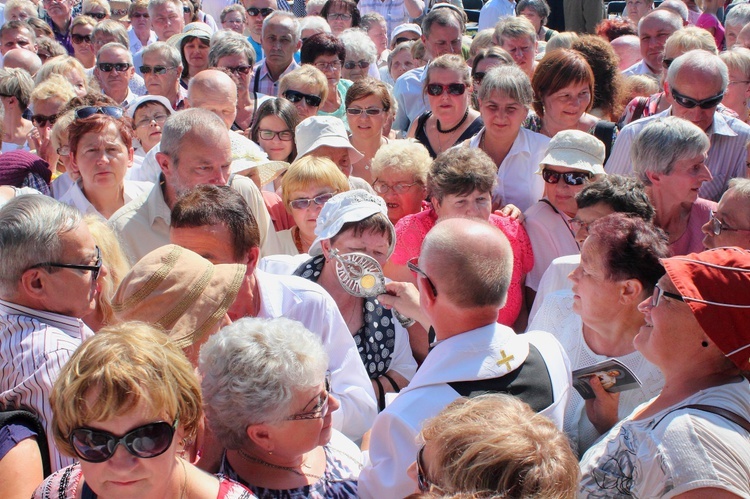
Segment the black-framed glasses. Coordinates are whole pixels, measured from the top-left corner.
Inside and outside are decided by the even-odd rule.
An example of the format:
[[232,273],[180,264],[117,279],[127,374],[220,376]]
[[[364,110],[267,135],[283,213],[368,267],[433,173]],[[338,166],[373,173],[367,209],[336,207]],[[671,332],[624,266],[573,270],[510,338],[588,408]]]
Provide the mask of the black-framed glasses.
[[331,381],[331,376],[330,371],[326,371],[324,382],[325,389],[316,397],[317,401],[315,406],[312,410],[291,415],[286,419],[291,421],[318,419],[325,417],[328,411],[329,400]]
[[663,296],[684,302],[684,297],[678,294],[673,293],[665,291],[661,288],[657,283],[654,288],[651,300],[651,307],[656,308],[661,300]]
[[365,114],[371,116],[377,116],[384,112],[384,109],[380,108],[369,108],[365,109],[359,108],[346,108],[347,114],[357,116]]
[[87,43],[91,43],[92,41],[92,37],[90,34],[88,35],[73,34],[72,33],[71,38],[72,43],[78,45],[78,44]]
[[265,129],[259,129],[259,138],[266,140],[273,140],[277,135],[281,141],[291,141],[294,139],[294,135],[293,131],[289,130],[276,131]]
[[168,115],[164,114],[160,114],[150,117],[144,117],[134,124],[136,128],[140,128],[150,126],[153,121],[160,126],[164,124],[168,117]]
[[466,90],[466,85],[462,83],[454,83],[449,85],[435,84],[427,84],[427,94],[431,96],[438,96],[442,95],[446,90],[449,95],[458,96],[463,95]]
[[96,114],[103,114],[118,119],[123,116],[123,112],[122,108],[114,106],[87,106],[76,109],[75,114],[75,119],[84,119]]
[[412,187],[420,182],[414,182],[410,183],[402,182],[390,185],[377,179],[373,182],[372,186],[375,191],[380,194],[385,194],[392,190],[396,193],[399,194],[409,191]]
[[99,70],[108,73],[114,70],[120,73],[127,71],[132,65],[129,63],[98,63],[97,66]]
[[425,445],[423,444],[420,448],[417,454],[416,460],[417,468],[417,483],[419,491],[423,493],[429,492],[431,490],[432,484],[429,480],[426,475],[424,462],[423,457]]
[[550,170],[545,168],[542,172],[542,176],[545,182],[551,184],[557,184],[562,179],[566,185],[577,186],[582,185],[591,178],[591,173],[585,172],[567,172],[563,173]]
[[369,68],[370,64],[370,62],[365,60],[362,60],[358,61],[346,61],[343,65],[344,68],[348,70],[354,69],[355,67],[359,67],[360,69],[364,69]]
[[472,77],[475,84],[480,86],[486,74],[486,72],[479,72],[479,71],[474,73]]
[[172,443],[176,428],[178,424],[178,418],[172,423],[161,421],[147,424],[133,429],[124,435],[118,436],[105,431],[91,428],[77,428],[72,431],[69,437],[69,441],[77,456],[84,461],[98,463],[106,461],[113,456],[118,445],[123,445],[128,452],[134,456],[145,459],[157,457],[167,451]]
[[270,14],[274,12],[274,9],[268,8],[264,8],[260,9],[253,7],[251,7],[246,10],[249,16],[253,17],[257,17],[259,14],[264,18],[268,17]]
[[434,284],[424,271],[417,266],[418,260],[419,257],[414,257],[407,261],[407,266],[413,273],[422,277],[427,280],[428,284],[429,284],[434,296],[437,296],[438,294],[437,290]]
[[319,107],[322,101],[321,97],[300,92],[292,90],[288,90],[284,92],[283,97],[293,103],[297,103],[304,99],[307,105],[311,107]]
[[347,21],[352,19],[352,15],[351,14],[341,13],[330,13],[326,16],[328,20],[338,20]]
[[313,198],[303,198],[297,199],[290,201],[290,206],[294,209],[301,210],[306,209],[313,203],[319,206],[322,206],[336,194],[336,192],[327,193],[321,194]]
[[709,109],[717,106],[723,99],[724,93],[723,91],[715,96],[701,100],[697,100],[682,94],[672,88],[671,93],[674,101],[682,107],[689,109],[691,109],[697,106],[703,109]]
[[48,122],[50,126],[54,125],[57,119],[57,114],[52,115],[48,116],[40,114],[32,115],[31,120],[34,125],[39,128],[45,127]]
[[715,212],[711,210],[710,214],[709,225],[710,232],[715,236],[719,236],[723,231],[728,232],[750,232],[750,229],[738,229],[730,227],[724,224],[721,220],[717,218]]
[[226,66],[222,68],[234,74],[238,74],[247,75],[252,70],[252,66],[246,65],[240,65],[236,66]]
[[91,12],[93,13],[86,13],[82,14],[91,17],[100,21],[106,18],[107,17],[106,13],[95,13]]
[[46,262],[37,264],[30,267],[31,268],[49,267],[73,269],[76,270],[90,271],[92,274],[92,280],[96,281],[101,271],[103,264],[100,248],[95,245],[96,256],[94,265],[90,265],[70,264],[54,262]]
[[177,68],[175,67],[171,67],[160,65],[152,66],[144,65],[139,66],[139,71],[144,75],[152,73],[156,75],[161,75],[166,74],[170,70]]

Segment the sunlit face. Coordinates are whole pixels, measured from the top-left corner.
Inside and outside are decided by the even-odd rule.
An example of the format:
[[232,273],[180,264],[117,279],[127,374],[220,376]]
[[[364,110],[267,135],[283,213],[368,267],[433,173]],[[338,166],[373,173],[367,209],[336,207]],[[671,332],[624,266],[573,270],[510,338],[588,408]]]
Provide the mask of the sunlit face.
[[130,64],[130,58],[127,51],[117,47],[113,47],[102,51],[98,55],[97,66],[94,71],[95,75],[101,86],[104,93],[110,96],[114,95],[118,96],[127,94],[129,81],[134,73],[134,69],[131,64],[126,70],[121,72],[116,69],[108,72],[100,71],[98,64],[107,63],[117,64],[122,63]]
[[91,191],[102,189],[119,189],[123,187],[124,178],[128,168],[132,165],[133,155],[133,150],[125,145],[115,124],[110,124],[100,132],[92,132],[84,134],[79,141],[75,151],[71,151],[74,170],[78,171],[81,176],[84,194]]
[[[95,55],[94,48],[92,42],[83,40],[79,43],[76,43],[74,38],[73,47],[76,58],[84,58],[88,60]],[[83,37],[92,37],[94,29],[93,26],[89,25],[80,24],[71,29],[71,35],[77,35]]]
[[246,24],[245,15],[239,12],[233,11],[227,14],[224,21],[222,23],[222,28],[231,30],[243,35]]
[[[297,226],[304,237],[311,240],[316,237],[314,231],[317,224],[317,218],[324,205],[320,205],[314,202],[310,202],[308,208],[299,209],[289,206],[289,210]],[[333,194],[337,191],[328,185],[318,184],[313,184],[303,189],[299,189],[291,192],[289,198],[289,202],[301,199],[312,199],[325,194]]]
[[200,38],[194,37],[184,44],[183,49],[186,61],[190,68],[197,70],[206,69],[208,65],[209,42]]
[[157,153],[157,159],[166,178],[168,184],[178,196],[188,191],[198,185],[210,184],[215,185],[226,185],[228,180],[230,166],[232,161],[231,144],[227,131],[216,136],[208,137],[189,132],[183,139],[180,145],[177,165],[165,153]]
[[151,29],[151,23],[149,14],[147,9],[143,8],[139,8],[134,11],[133,15],[130,16],[131,25],[136,32],[143,32]]
[[711,220],[702,227],[704,235],[703,244],[708,249],[723,247],[735,246],[746,249],[750,249],[750,212],[747,199],[737,193],[736,188],[730,188],[723,195],[714,214],[715,219],[719,221],[722,229],[719,235],[714,234]]
[[536,46],[533,40],[530,37],[524,36],[516,38],[504,38],[501,47],[510,53],[514,61],[525,73],[530,74],[533,72],[533,66],[536,53]]
[[337,55],[333,54],[323,54],[316,57],[313,64],[315,66],[323,72],[327,79],[329,88],[330,90],[335,91],[335,88],[339,81],[342,75],[342,65]]
[[73,86],[75,92],[78,97],[82,97],[86,95],[88,91],[85,80],[82,74],[76,71],[69,71],[64,75],[69,83]]
[[394,81],[406,72],[416,67],[416,63],[411,54],[411,50],[401,50],[391,59],[390,74]]
[[340,254],[353,253],[363,253],[368,255],[377,260],[381,266],[385,265],[388,257],[388,252],[390,246],[387,233],[382,233],[374,231],[366,231],[360,234],[355,234],[355,229],[349,229],[338,234],[332,243],[329,239],[328,244],[324,245],[325,249],[329,251],[331,247],[337,250]]
[[528,110],[525,106],[501,92],[494,92],[485,99],[479,102],[479,107],[480,113],[485,124],[486,133],[492,136],[501,137],[517,136],[523,122],[528,114]]
[[380,23],[375,23],[368,29],[367,33],[370,38],[376,46],[379,55],[380,54],[387,49],[387,43],[388,43],[386,26]]
[[167,41],[170,37],[183,31],[185,25],[181,3],[176,4],[172,2],[165,2],[167,3],[157,5],[153,8],[154,14],[151,20],[151,27],[156,34],[159,41]]
[[462,40],[461,35],[461,30],[457,23],[452,25],[442,26],[437,24],[433,24],[430,31],[429,37],[422,37],[427,52],[433,59],[446,54],[461,54],[461,46]]
[[69,18],[72,7],[72,2],[69,0],[43,0],[43,5],[45,9],[51,18],[56,19],[60,19]]
[[475,218],[484,220],[488,220],[491,213],[491,192],[481,192],[477,190],[465,195],[447,194],[441,201],[433,200],[433,206],[439,219],[458,217]]
[[290,19],[280,18],[274,18],[265,27],[261,43],[266,60],[276,65],[289,65],[293,59],[294,52],[298,49],[300,44],[296,41],[293,24]]
[[522,16],[527,18],[532,24],[537,32],[541,29],[543,20],[544,20],[537,12],[537,11],[531,8],[526,8],[519,13]]
[[[348,121],[353,136],[358,136],[364,138],[369,138],[382,136],[386,120],[387,114],[384,110],[380,96],[374,94],[352,102],[348,108],[355,109],[362,112],[358,115],[348,114]],[[364,111],[369,109],[382,111],[377,115],[369,115]]]
[[183,19],[186,26],[193,21],[193,8],[189,1],[190,0],[183,0]]
[[153,71],[143,75],[144,80],[149,95],[159,95],[167,97],[176,92],[180,74],[179,67],[172,67],[162,55],[155,52],[151,52],[143,55],[143,64],[152,68],[159,66],[163,66],[169,69],[163,74],[157,74]]
[[[704,71],[698,71],[688,67],[683,67],[678,74],[673,88],[680,94],[698,101],[717,96],[722,92],[722,84],[719,77],[708,77]],[[666,95],[668,101],[671,105],[671,111],[672,115],[692,122],[702,130],[707,130],[712,125],[716,106],[706,109],[702,109],[698,106],[689,109],[676,102],[670,89]]]
[[639,26],[639,34],[641,55],[645,63],[652,72],[657,74],[661,74],[664,49],[666,41],[675,30],[661,20],[655,17],[647,17]]
[[161,140],[163,124],[169,115],[168,110],[162,105],[155,102],[151,102],[139,107],[134,114],[133,118],[135,134],[145,152],[149,151]]
[[737,41],[738,36],[743,27],[742,23],[738,25],[730,24],[725,25],[725,38],[727,50],[731,49]]
[[318,157],[326,157],[336,164],[345,176],[349,177],[352,171],[351,159],[349,153],[349,149],[330,146],[321,146],[312,151],[311,154]]
[[615,213],[611,206],[604,202],[600,202],[590,206],[582,208],[578,208],[575,214],[575,218],[581,222],[580,227],[575,234],[576,241],[581,245],[588,235],[588,225],[589,225],[597,220],[613,213]]
[[[318,112],[320,106],[310,106],[304,98],[293,104],[296,108],[301,121],[311,116],[315,116]],[[322,97],[321,90],[314,85],[308,85],[295,82],[288,85],[288,90],[295,91],[307,95],[311,95],[319,97]]]
[[[281,139],[278,134],[286,131],[293,132],[282,119],[276,116],[270,115],[264,117],[259,123],[258,128],[259,130],[258,143],[268,155],[270,160],[279,161],[288,161],[292,152],[294,144],[294,140],[286,141]],[[273,138],[269,140],[265,139],[261,136],[264,130],[274,132]]]
[[428,84],[438,84],[443,85],[442,95],[434,96],[427,94],[427,99],[433,112],[437,118],[452,123],[457,122],[464,114],[469,105],[471,94],[471,87],[467,86],[465,92],[460,95],[454,95],[447,91],[446,86],[452,84],[467,84],[462,75],[455,71],[446,69],[435,68],[429,71]]
[[565,129],[572,129],[576,128],[581,118],[591,103],[592,97],[588,83],[584,82],[578,82],[572,84],[542,98],[544,109],[544,120],[555,127]]
[[712,179],[712,176],[706,164],[707,156],[705,152],[693,157],[686,158],[676,161],[670,173],[662,176],[659,182],[659,190],[666,195],[677,202],[686,203],[692,203],[698,198],[699,190],[703,183]]
[[332,4],[332,5],[328,13],[327,20],[331,28],[332,34],[338,36],[345,30],[352,27],[352,16],[347,6],[341,3]]
[[[555,184],[545,182],[545,195],[557,210],[564,213],[569,217],[575,216],[577,211],[577,206],[575,197],[585,186],[585,184],[574,186],[566,184],[562,178]],[[545,170],[561,173],[572,172],[581,172],[581,170],[554,165],[545,165]]]
[[627,0],[626,5],[628,12],[628,18],[634,22],[637,25],[641,18],[653,9],[653,1],[643,0]]
[[5,17],[6,21],[8,20],[19,21],[23,21],[31,17],[30,13],[25,10],[21,7],[18,7],[10,9],[6,9],[5,13]]
[[9,51],[16,48],[21,48],[36,53],[37,47],[32,41],[31,33],[29,29],[23,28],[18,28],[20,29],[6,30],[0,39],[1,46],[0,51],[4,56]]
[[[251,8],[262,9],[269,9],[276,10],[277,6],[277,2],[274,0],[244,0],[243,4],[246,10]],[[260,39],[262,30],[262,26],[264,17],[260,14],[256,16],[248,16],[249,28],[254,37]]]
[[[420,212],[422,208],[422,203],[426,197],[426,190],[424,186],[418,183],[412,174],[387,168],[382,173],[383,179],[378,178],[373,184],[386,184],[389,188],[387,192],[383,193],[378,192],[378,195],[385,200],[388,211],[388,218],[394,225],[404,216]],[[407,185],[413,184],[401,192],[396,192],[393,187],[399,184]]]
[[246,56],[238,53],[235,53],[230,55],[224,56],[218,59],[217,64],[217,68],[238,68],[246,65],[249,69],[244,75],[241,71],[232,71],[231,76],[237,85],[239,90],[241,88],[249,89],[249,84],[252,73],[252,66],[248,63],[250,62]]

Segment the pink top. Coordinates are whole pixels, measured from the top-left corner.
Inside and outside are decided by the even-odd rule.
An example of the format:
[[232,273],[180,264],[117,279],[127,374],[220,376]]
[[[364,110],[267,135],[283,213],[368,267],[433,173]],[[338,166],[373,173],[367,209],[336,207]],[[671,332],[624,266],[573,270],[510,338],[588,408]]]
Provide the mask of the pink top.
[[710,212],[717,210],[717,202],[699,198],[693,203],[690,213],[686,230],[681,237],[668,246],[673,256],[684,255],[695,252],[701,252],[705,249],[702,242],[704,235],[701,230],[702,226],[710,219]]
[[[517,220],[513,220],[507,217],[491,214],[489,221],[506,235],[511,245],[514,260],[512,277],[505,306],[501,309],[498,315],[498,323],[512,327],[520,312],[523,301],[523,288],[525,276],[531,271],[534,261],[530,240],[524,228]],[[437,216],[431,207],[421,212],[403,217],[395,226],[397,236],[395,249],[390,259],[394,264],[404,266],[408,260],[419,255],[424,238],[437,221]]]
[[713,35],[717,46],[719,50],[722,50],[725,36],[725,29],[714,14],[703,12],[697,20],[695,26],[704,29],[714,28],[714,33]]
[[276,232],[288,229],[296,225],[293,218],[288,212],[280,196],[277,193],[261,190],[264,202],[273,223]]

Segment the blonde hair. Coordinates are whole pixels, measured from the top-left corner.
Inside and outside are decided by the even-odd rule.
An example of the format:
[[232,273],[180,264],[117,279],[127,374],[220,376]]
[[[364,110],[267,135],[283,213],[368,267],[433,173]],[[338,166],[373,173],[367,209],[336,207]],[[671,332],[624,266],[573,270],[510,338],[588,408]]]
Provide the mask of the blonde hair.
[[564,48],[571,49],[573,42],[579,39],[579,35],[575,32],[562,32],[555,35],[550,38],[545,47],[545,54],[549,54],[551,52],[558,49]]
[[97,25],[98,21],[92,17],[87,15],[83,15],[76,16],[72,21],[70,26],[70,30],[77,26],[81,25],[86,26],[91,26],[93,29]]
[[746,78],[750,77],[750,50],[739,46],[736,46],[731,49],[721,53],[719,56],[723,62],[727,65],[729,71],[736,70],[740,71]]
[[707,30],[692,26],[674,32],[670,35],[665,44],[664,50],[664,54],[671,54],[673,59],[691,50],[701,49],[710,52],[711,54],[718,55],[718,49],[714,37]]
[[87,77],[86,72],[82,64],[76,58],[69,56],[63,55],[51,58],[46,61],[39,70],[35,78],[35,84],[38,85],[47,79],[52,74],[58,74],[66,77],[69,72],[73,71],[78,72],[87,85],[87,91],[90,91],[89,84],[89,80]]
[[74,110],[70,110],[59,116],[58,117],[50,132],[50,138],[53,148],[56,150],[64,145],[68,145],[69,132],[68,131],[69,127],[75,120]]
[[97,307],[100,311],[103,326],[116,323],[115,315],[112,306],[112,299],[120,283],[129,270],[130,266],[117,237],[113,230],[97,215],[86,215],[84,220],[101,253],[103,264],[107,267],[108,273],[104,279],[102,288],[97,297]]
[[62,76],[58,74],[52,74],[44,81],[35,87],[31,94],[30,101],[33,110],[41,101],[59,99],[64,104],[76,96],[75,90],[69,82]]
[[432,163],[432,159],[424,145],[413,139],[400,139],[390,141],[379,148],[372,161],[371,174],[373,178],[386,177],[393,174],[403,173],[412,175],[416,181],[422,185],[426,186],[428,172]]
[[128,322],[103,328],[93,337],[82,344],[63,367],[50,395],[50,403],[53,411],[52,430],[56,446],[66,455],[75,456],[68,437],[74,429],[86,426],[95,421],[107,421],[131,410],[142,401],[147,403],[156,418],[165,418],[170,422],[177,418],[188,439],[193,437],[202,418],[202,401],[199,381],[192,366],[183,353],[162,331],[142,322]]
[[315,184],[328,186],[334,189],[338,193],[344,192],[349,190],[349,181],[334,162],[327,158],[308,155],[294,161],[290,166],[282,179],[281,186],[281,196],[284,204],[290,212],[291,195],[296,191],[306,189],[310,186]]
[[93,7],[99,7],[103,9],[108,17],[111,15],[111,11],[110,6],[108,2],[104,0],[83,0],[82,5],[81,14],[85,15]]
[[289,90],[289,86],[298,85],[313,86],[317,88],[320,93],[321,103],[326,101],[328,94],[328,85],[326,75],[314,66],[305,64],[282,77],[279,82],[279,96],[282,97],[285,91]]
[[493,38],[494,34],[494,28],[489,28],[480,31],[475,35],[471,43],[469,50],[469,54],[471,58],[475,57],[482,49],[489,48],[494,46]]
[[30,16],[28,17],[38,18],[38,11],[35,5],[31,1],[27,0],[8,0],[5,5],[5,17],[6,21],[10,21],[10,11],[14,9],[19,9],[24,11]]
[[529,498],[534,497],[567,499],[576,497],[580,475],[578,461],[566,436],[547,418],[534,412],[527,404],[512,396],[503,394],[489,394],[469,399],[461,398],[449,405],[438,415],[425,423],[421,433],[424,441],[434,444],[430,468],[434,476],[428,477],[436,489],[445,494],[473,493],[477,497]]

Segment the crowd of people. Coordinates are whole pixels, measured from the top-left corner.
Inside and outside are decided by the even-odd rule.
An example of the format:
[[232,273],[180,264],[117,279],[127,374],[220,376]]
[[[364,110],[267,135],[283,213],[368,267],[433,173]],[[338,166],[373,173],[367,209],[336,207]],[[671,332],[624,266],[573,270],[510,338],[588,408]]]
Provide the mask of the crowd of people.
[[619,7],[596,0],[485,0],[481,8],[456,0],[7,0],[0,7],[0,492],[3,498],[363,498],[444,497],[507,498],[750,497],[750,3],[736,0],[629,0]]

